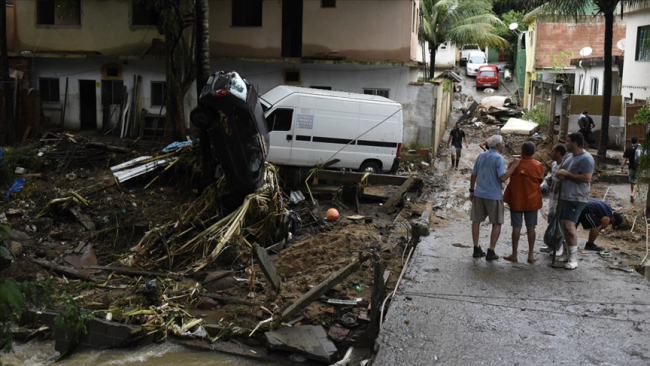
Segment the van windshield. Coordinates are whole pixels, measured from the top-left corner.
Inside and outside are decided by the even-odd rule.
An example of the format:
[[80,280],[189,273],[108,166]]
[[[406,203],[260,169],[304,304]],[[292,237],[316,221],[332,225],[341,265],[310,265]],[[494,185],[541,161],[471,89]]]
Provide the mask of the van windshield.
[[484,57],[482,56],[472,56],[470,59],[470,63],[479,64],[486,63],[486,61]]

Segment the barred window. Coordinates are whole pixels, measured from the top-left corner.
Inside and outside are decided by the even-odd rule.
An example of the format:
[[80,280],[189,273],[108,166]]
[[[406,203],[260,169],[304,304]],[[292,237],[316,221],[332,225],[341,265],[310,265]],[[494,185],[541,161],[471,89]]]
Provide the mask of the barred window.
[[636,54],[635,60],[640,61],[646,61],[650,60],[650,25],[646,26],[638,27],[637,33],[637,37]]

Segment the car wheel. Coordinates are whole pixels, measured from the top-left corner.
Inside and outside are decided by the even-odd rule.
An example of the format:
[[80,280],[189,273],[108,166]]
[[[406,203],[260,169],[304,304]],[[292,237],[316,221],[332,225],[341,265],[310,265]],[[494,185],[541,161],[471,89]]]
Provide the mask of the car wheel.
[[379,173],[380,169],[379,165],[375,162],[371,161],[365,161],[361,166],[359,170],[362,172]]
[[211,122],[212,116],[211,112],[207,109],[202,107],[197,107],[190,113],[190,120],[196,127],[201,128],[208,128]]

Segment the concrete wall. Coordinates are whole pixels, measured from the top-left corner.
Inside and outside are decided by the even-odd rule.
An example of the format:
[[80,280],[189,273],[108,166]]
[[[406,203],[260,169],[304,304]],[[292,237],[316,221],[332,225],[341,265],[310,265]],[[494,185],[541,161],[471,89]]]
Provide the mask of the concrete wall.
[[622,94],[628,98],[631,92],[633,95],[633,99],[645,99],[650,98],[650,61],[639,61],[635,60],[636,53],[637,37],[638,27],[650,25],[650,8],[646,8],[638,11],[627,13],[626,49],[626,53],[624,63],[624,70],[622,84]]
[[[408,83],[417,79],[417,68],[410,68],[406,66],[342,64],[322,64],[220,60],[211,62],[211,72],[222,70],[236,70],[251,82],[261,94],[284,82],[283,77],[283,70],[295,70],[300,72],[301,78],[300,87],[327,86],[334,90],[360,93],[364,93],[364,89],[381,89],[388,90],[390,99],[403,103],[409,102],[409,97],[406,90]],[[133,75],[142,75],[141,106],[151,113],[160,113],[160,107],[151,107],[151,81],[165,81],[164,61],[160,59],[136,60],[123,60],[105,57],[71,59],[65,58],[31,58],[34,72],[30,85],[38,87],[38,77],[58,77],[59,81],[61,102],[53,103],[43,103],[44,114],[54,122],[59,121],[65,93],[65,80],[68,76],[68,93],[64,126],[68,130],[76,130],[80,128],[79,80],[94,80],[101,83],[100,67],[109,63],[117,63],[122,69],[123,80],[129,94],[133,93]],[[189,112],[196,106],[197,100],[194,84],[185,98],[185,109],[186,121],[189,121]],[[98,85],[96,91],[97,129],[102,129],[103,112],[101,102],[101,89]]]
[[[578,119],[583,109],[587,109],[596,126],[592,130],[596,136],[597,140],[601,129],[602,119],[602,106],[603,96],[581,95],[572,95],[570,99],[569,122],[569,131],[570,133],[579,131]],[[622,95],[613,95],[611,98],[611,103],[609,124],[608,133],[608,147],[615,147],[622,148],[625,143],[625,115]]]
[[97,51],[105,55],[132,54],[141,54],[150,46],[152,38],[161,38],[157,31],[155,26],[131,26],[131,1],[81,1],[81,25],[36,25],[37,1],[14,1],[14,7],[16,14],[16,40],[15,51],[45,52],[50,51],[84,52]]
[[451,113],[451,104],[452,96],[451,92],[445,91],[442,84],[433,84],[426,83],[422,84],[411,84],[406,87],[409,102],[403,103],[404,131],[403,144],[414,144],[421,148],[428,147],[433,147],[432,155],[436,156],[438,148],[446,128],[446,124]]

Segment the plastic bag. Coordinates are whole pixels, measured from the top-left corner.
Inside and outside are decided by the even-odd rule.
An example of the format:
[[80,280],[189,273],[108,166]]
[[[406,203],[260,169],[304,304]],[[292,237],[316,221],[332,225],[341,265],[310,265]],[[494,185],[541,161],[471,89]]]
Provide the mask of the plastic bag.
[[561,246],[564,240],[564,237],[562,225],[562,221],[557,213],[553,213],[549,218],[549,224],[544,234],[543,240],[546,245],[553,250],[558,250]]

